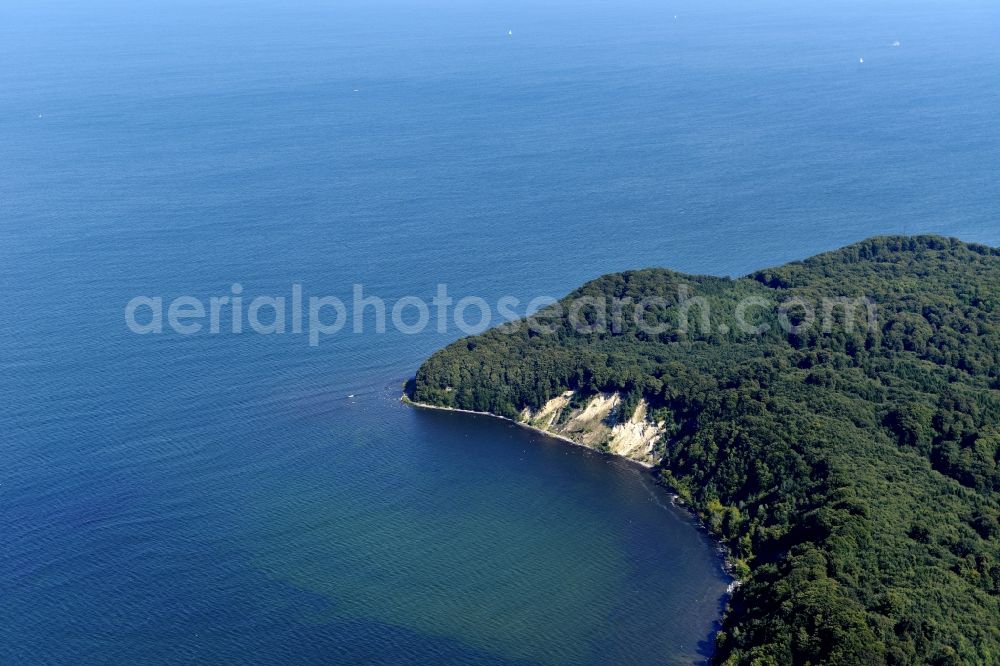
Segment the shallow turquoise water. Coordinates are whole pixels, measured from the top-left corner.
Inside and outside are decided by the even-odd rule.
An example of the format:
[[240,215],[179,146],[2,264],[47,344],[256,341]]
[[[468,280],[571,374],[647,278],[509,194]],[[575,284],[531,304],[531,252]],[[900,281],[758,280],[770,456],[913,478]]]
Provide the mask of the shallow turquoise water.
[[0,8],[0,278],[7,308],[0,334],[0,527],[0,663],[220,663],[238,659],[256,662],[537,664],[688,663],[706,656],[726,581],[713,546],[638,469],[482,417],[414,411],[398,403],[398,388],[424,357],[459,333],[336,335],[311,348],[302,335],[132,335],[123,324],[123,307],[135,295],[219,295],[239,281],[247,294],[287,295],[292,283],[347,300],[355,283],[391,301],[409,293],[429,298],[441,282],[456,296],[557,296],[604,272],[654,265],[695,272],[741,274],[881,233],[934,232],[999,245],[997,177],[1000,172],[997,10],[992,3],[834,3],[820,10],[791,4],[525,3],[339,4],[279,3],[5,4]]

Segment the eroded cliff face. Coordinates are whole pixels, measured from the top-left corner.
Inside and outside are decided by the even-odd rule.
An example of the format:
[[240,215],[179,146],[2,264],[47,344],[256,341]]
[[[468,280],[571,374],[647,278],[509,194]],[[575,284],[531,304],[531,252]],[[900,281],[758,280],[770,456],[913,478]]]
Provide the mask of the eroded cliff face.
[[622,399],[619,393],[604,393],[590,397],[582,406],[573,402],[574,392],[568,391],[550,400],[537,413],[525,407],[520,416],[522,422],[544,431],[565,437],[587,447],[620,455],[647,465],[657,464],[659,457],[657,449],[664,433],[664,423],[654,423],[649,420],[649,406],[643,399],[630,415],[622,414]]

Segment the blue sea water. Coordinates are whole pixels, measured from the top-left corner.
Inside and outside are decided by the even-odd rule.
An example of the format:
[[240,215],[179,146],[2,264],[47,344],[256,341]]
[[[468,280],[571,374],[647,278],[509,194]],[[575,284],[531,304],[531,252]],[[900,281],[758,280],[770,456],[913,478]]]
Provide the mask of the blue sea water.
[[640,469],[484,417],[417,411],[398,403],[399,387],[425,357],[460,332],[340,332],[311,347],[302,334],[134,335],[125,325],[123,307],[134,296],[226,295],[237,281],[248,295],[288,295],[291,285],[349,301],[354,283],[390,301],[409,294],[430,299],[440,282],[455,296],[558,296],[603,273],[651,265],[729,276],[803,257],[880,233],[937,233],[1000,245],[1000,142],[995,115],[1000,105],[1000,9],[995,2],[623,2],[182,1],[7,2],[0,4],[0,279],[4,301],[0,346],[0,663],[89,663],[616,664],[689,663],[707,658],[727,581],[712,543]]

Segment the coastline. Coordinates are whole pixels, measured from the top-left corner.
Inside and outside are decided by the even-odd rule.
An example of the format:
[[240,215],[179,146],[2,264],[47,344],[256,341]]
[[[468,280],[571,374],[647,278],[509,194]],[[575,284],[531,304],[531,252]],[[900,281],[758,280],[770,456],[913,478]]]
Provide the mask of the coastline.
[[655,469],[655,465],[632,459],[626,456],[593,448],[565,436],[542,429],[520,421],[488,412],[471,410],[435,405],[414,401],[404,392],[400,400],[405,403],[420,408],[487,416],[508,422],[550,438],[556,439],[590,451],[613,457],[639,466],[647,470]]

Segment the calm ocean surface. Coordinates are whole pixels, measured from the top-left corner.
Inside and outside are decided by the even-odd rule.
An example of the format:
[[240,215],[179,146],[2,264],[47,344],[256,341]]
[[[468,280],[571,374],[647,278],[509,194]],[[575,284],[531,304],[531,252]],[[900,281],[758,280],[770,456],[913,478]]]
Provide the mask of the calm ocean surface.
[[932,232],[1000,245],[1000,39],[1000,10],[995,2],[762,3],[616,2],[262,2],[36,3],[14,0],[0,4],[0,413],[0,664],[168,663],[545,664],[688,663],[706,658],[727,581],[712,544],[639,469],[484,417],[417,411],[398,403],[399,387],[425,357],[460,332],[337,334],[310,348],[304,335],[134,335],[124,326],[123,307],[134,296],[227,295],[234,281],[249,295],[286,295],[296,282],[309,294],[349,298],[354,282],[391,302],[407,294],[429,298],[442,282],[454,296],[559,296],[601,273],[650,266],[734,276],[878,234]]

